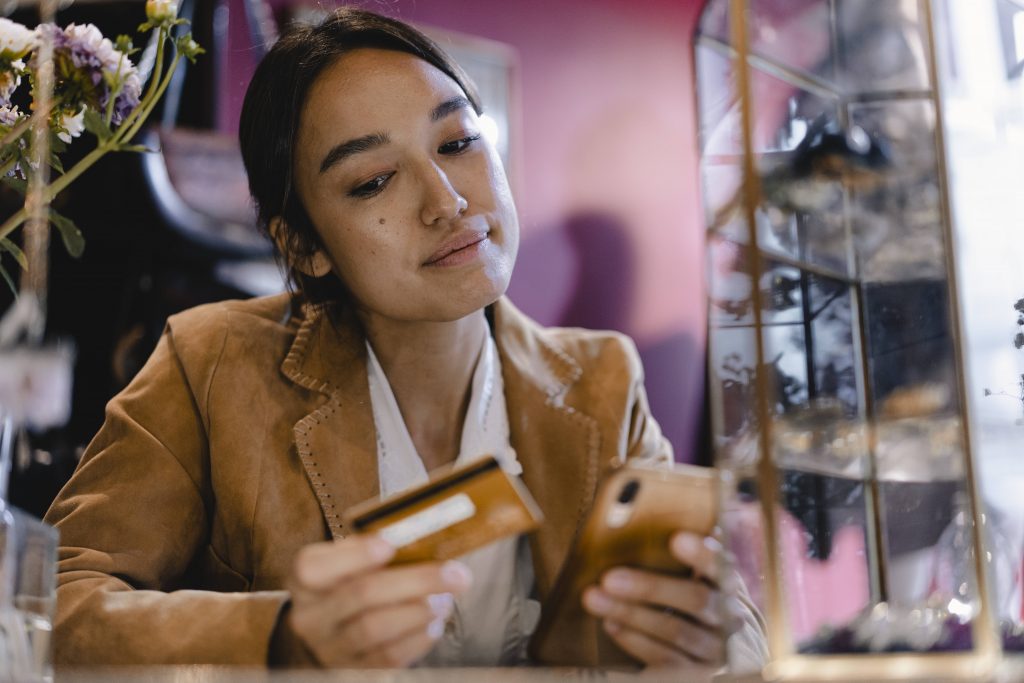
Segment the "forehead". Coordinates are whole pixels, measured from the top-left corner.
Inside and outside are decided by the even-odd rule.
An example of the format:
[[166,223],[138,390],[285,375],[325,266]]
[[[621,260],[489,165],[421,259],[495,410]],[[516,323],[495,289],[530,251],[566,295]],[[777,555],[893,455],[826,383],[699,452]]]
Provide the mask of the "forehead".
[[457,83],[430,63],[411,54],[389,50],[361,48],[344,54],[324,69],[310,88],[300,120],[299,138],[313,143],[336,144],[345,139],[380,131],[392,133],[390,129],[410,117],[429,123],[429,113],[436,105],[453,96],[464,94]]

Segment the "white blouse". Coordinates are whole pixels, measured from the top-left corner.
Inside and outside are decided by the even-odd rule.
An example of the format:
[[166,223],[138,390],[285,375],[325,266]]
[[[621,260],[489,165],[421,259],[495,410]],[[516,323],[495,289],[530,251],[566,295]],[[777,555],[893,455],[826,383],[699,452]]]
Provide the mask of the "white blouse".
[[[526,662],[526,645],[539,620],[539,602],[530,598],[534,583],[531,553],[525,536],[497,541],[459,558],[473,573],[473,584],[467,592],[455,599],[453,612],[444,635],[420,664],[424,666],[488,666],[521,664]],[[473,376],[471,397],[463,427],[460,450],[456,462],[460,464],[492,454],[510,475],[519,476],[522,470],[509,440],[510,433],[499,356],[493,339],[487,335]],[[367,341],[369,388],[376,431],[381,498],[387,498],[428,480],[428,474],[411,438],[392,390],[371,346]]]

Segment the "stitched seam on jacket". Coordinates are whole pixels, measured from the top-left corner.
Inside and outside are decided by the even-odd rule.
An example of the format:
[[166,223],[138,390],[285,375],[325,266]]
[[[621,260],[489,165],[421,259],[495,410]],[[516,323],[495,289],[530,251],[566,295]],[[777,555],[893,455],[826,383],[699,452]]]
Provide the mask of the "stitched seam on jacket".
[[327,380],[319,380],[303,373],[299,369],[304,358],[314,323],[323,313],[323,307],[307,306],[306,317],[296,334],[296,338],[282,366],[283,371],[289,379],[306,388],[328,394],[329,401],[298,422],[293,429],[298,454],[306,469],[318,500],[327,520],[329,529],[334,537],[341,536],[341,526],[336,507],[323,482],[323,477],[309,445],[308,434],[312,427],[329,418],[341,406],[337,391]]
[[325,420],[341,406],[336,395],[332,393],[330,401],[299,422],[294,429],[297,451],[309,474],[315,492],[327,519],[329,528],[334,536],[341,536],[341,523],[334,502],[330,500],[331,496],[323,482],[323,477],[313,456],[309,443],[308,434],[312,426],[319,424],[321,420]]
[[[552,409],[561,413],[571,420],[580,424],[586,428],[588,436],[586,445],[587,455],[586,472],[583,491],[593,493],[596,487],[598,453],[600,449],[600,434],[596,419],[579,411],[572,407],[554,403],[554,396],[549,395],[546,405]],[[577,526],[589,508],[593,500],[585,495],[581,497],[576,514],[575,522]]]
[[[598,457],[600,446],[600,433],[596,419],[572,407],[564,404],[564,398],[571,385],[582,377],[582,368],[578,362],[563,349],[538,336],[541,347],[561,362],[566,370],[562,386],[549,388],[545,403],[548,407],[561,413],[586,428],[588,437],[586,446],[587,450],[586,472],[583,491],[592,494],[596,487]],[[583,495],[578,505],[574,522],[577,527],[589,508],[592,501],[588,496]]]

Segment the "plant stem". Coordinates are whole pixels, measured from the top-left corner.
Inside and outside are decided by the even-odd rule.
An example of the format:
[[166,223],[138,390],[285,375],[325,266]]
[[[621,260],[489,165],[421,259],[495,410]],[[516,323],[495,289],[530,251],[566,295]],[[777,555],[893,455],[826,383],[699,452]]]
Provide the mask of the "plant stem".
[[[131,140],[145,122],[157,102],[167,88],[182,57],[179,53],[163,79],[158,84],[156,78],[160,74],[156,71],[151,86],[139,106],[111,138],[100,144],[82,159],[72,168],[45,188],[44,193],[44,201],[49,202],[97,161],[110,151],[114,151],[125,142]],[[5,238],[27,219],[28,213],[24,206],[0,226],[0,239]],[[162,42],[158,50],[158,59],[162,59]]]
[[17,157],[15,156],[3,164],[0,168],[0,178],[5,177],[17,164]]
[[[142,102],[147,102],[157,89],[162,75],[164,58],[164,45],[168,37],[165,29],[161,28],[160,33],[156,58],[153,71],[146,94],[142,98]],[[142,107],[140,106],[130,113],[120,125],[117,131],[121,131],[134,123],[141,113]]]
[[[112,139],[98,146],[70,170],[45,188],[44,193],[44,200],[49,203],[58,193],[64,189],[99,159],[114,148]],[[24,206],[0,226],[0,239],[6,237],[28,218],[28,210]]]
[[47,116],[61,103],[59,98],[54,98],[46,112],[40,112],[32,114],[26,116],[13,127],[0,141],[0,148],[5,148],[10,144],[14,142],[29,129],[35,116]]
[[155,97],[145,102],[145,105],[140,105],[140,109],[144,108],[143,112],[131,125],[130,129],[123,135],[120,134],[124,127],[119,128],[118,133],[115,137],[120,142],[130,142],[135,135],[148,118],[152,110],[160,99],[168,86],[183,56],[179,54],[175,58],[164,79],[157,91]]
[[27,218],[27,210],[23,207],[0,226],[0,238],[7,237],[10,233],[24,222]]
[[123,82],[121,78],[121,71],[126,57],[123,53],[119,59],[117,72],[115,74],[117,85],[116,89],[111,89],[109,95],[104,120],[108,129],[111,124],[114,106],[116,99],[123,87]]

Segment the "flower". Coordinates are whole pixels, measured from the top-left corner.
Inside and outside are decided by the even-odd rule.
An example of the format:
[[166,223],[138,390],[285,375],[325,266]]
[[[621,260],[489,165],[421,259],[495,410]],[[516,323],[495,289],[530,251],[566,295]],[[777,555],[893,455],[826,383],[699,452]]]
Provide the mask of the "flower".
[[103,36],[97,27],[91,24],[78,25],[70,24],[63,30],[53,24],[44,24],[39,29],[53,41],[54,59],[57,81],[55,92],[65,104],[75,108],[85,105],[94,107],[101,112],[106,111],[112,94],[114,98],[111,122],[116,126],[138,106],[141,93],[141,82],[136,67],[126,55],[116,49],[111,41]]
[[[111,152],[138,152],[146,149],[132,141],[172,79],[182,59],[192,60],[204,51],[187,34],[172,36],[171,28],[190,22],[176,18],[177,4],[172,0],[152,0],[147,8],[152,18],[138,27],[139,33],[152,32],[162,54],[169,43],[174,52],[169,69],[162,62],[154,67],[152,86],[143,95],[143,81],[130,57],[137,52],[129,36],[121,35],[112,43],[93,24],[69,25],[63,29],[52,23],[40,24],[34,32],[0,17],[0,178],[8,188],[25,196],[31,171],[47,165],[54,173],[41,177],[43,206],[48,208],[50,223],[60,232],[67,253],[77,258],[84,248],[84,238],[71,220],[55,211],[49,204],[101,158]],[[9,238],[31,217],[27,205],[0,222],[0,257],[9,252],[23,269],[34,260],[29,253],[25,259],[16,242]],[[95,138],[95,149],[66,169],[61,157],[71,142],[87,131]],[[11,102],[23,78],[33,85],[27,95],[27,107],[23,112]],[[52,136],[35,136],[29,111],[43,117]],[[16,293],[14,280],[6,270],[4,259],[0,258],[0,278]],[[52,80],[38,77],[42,66],[52,67]],[[49,80],[53,91],[47,95],[40,91],[42,82]],[[30,145],[36,139],[46,140],[50,144]]]
[[6,69],[0,70],[0,107],[9,104],[14,92],[19,86],[21,82],[21,77],[24,72],[25,66],[25,62],[19,59],[11,61]]
[[147,19],[154,24],[159,25],[168,24],[172,22],[176,19],[178,9],[177,3],[172,0],[147,0],[145,8]]
[[84,119],[86,108],[83,106],[76,114],[72,114],[68,111],[61,112],[59,119],[57,136],[64,142],[70,144],[73,138],[79,137],[85,128]]
[[14,61],[22,58],[36,45],[37,35],[35,31],[30,30],[23,25],[5,18],[0,18],[0,59],[7,61]]
[[10,129],[17,123],[20,116],[20,112],[16,106],[10,105],[2,105],[0,108],[0,127]]

